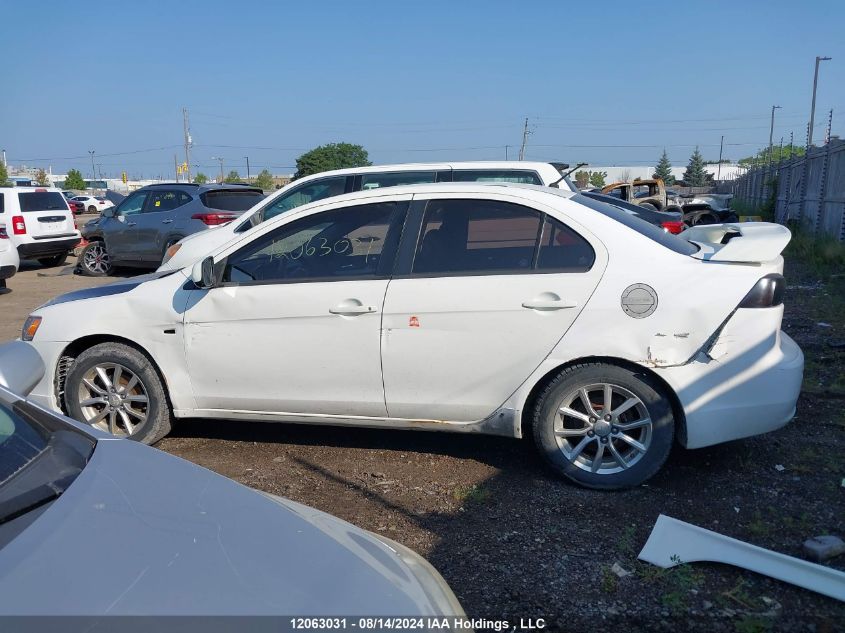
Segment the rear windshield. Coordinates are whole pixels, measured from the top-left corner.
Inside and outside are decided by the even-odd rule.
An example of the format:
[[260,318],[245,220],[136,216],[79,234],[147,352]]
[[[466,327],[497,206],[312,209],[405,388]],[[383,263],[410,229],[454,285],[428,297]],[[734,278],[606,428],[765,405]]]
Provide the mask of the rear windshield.
[[221,190],[219,191],[208,191],[200,196],[204,206],[213,209],[229,211],[246,211],[265,197],[262,193],[255,191],[233,191]]
[[58,192],[51,192],[47,191],[41,192],[24,192],[18,193],[21,212],[54,211],[60,210],[65,211],[69,210],[66,200],[62,194]]
[[572,200],[613,219],[642,235],[679,254],[692,255],[698,251],[698,247],[682,238],[667,232],[658,227],[632,215],[613,205],[592,199],[582,194],[577,194],[572,197]]

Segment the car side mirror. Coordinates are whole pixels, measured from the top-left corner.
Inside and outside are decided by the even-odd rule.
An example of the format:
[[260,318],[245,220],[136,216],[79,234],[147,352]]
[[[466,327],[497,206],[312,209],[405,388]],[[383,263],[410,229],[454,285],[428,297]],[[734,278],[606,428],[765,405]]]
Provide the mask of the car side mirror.
[[194,264],[192,268],[191,276],[192,280],[197,287],[203,289],[211,289],[216,285],[216,281],[214,271],[214,262],[212,257],[206,257],[206,258]]

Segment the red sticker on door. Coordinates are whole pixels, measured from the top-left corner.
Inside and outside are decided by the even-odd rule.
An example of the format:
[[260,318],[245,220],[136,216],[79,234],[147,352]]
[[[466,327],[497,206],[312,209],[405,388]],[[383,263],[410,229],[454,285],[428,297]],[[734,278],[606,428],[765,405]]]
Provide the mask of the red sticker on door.
[[409,327],[420,327],[420,323],[419,320],[417,316],[411,316],[409,319]]

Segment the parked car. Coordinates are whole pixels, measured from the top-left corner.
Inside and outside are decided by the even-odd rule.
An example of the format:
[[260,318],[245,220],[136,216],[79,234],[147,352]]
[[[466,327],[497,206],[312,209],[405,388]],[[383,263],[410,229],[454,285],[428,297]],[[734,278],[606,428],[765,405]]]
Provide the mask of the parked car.
[[11,242],[7,227],[3,221],[2,216],[0,216],[0,289],[6,289],[6,280],[15,275],[19,266],[19,257],[17,250]]
[[582,195],[594,200],[612,205],[620,209],[633,216],[655,225],[672,234],[678,234],[687,228],[683,221],[683,212],[671,210],[663,211],[656,211],[644,206],[631,204],[612,196],[591,191],[581,191]]
[[182,459],[131,441],[122,441],[44,409],[23,398],[44,372],[40,359],[30,346],[17,342],[0,346],[0,589],[0,616],[98,616],[97,627],[110,631],[109,616],[237,615],[322,616],[464,616],[461,606],[440,574],[422,557],[394,541],[356,527],[333,516],[274,495],[253,490]]
[[173,418],[221,418],[482,433],[518,437],[529,433],[552,470],[586,486],[609,489],[641,484],[661,468],[675,439],[692,449],[774,430],[791,420],[802,381],[802,351],[780,328],[783,312],[783,250],[791,236],[784,226],[762,223],[693,228],[677,237],[605,203],[575,193],[529,185],[438,183],[352,193],[306,205],[267,221],[227,243],[189,269],[160,273],[66,294],[37,309],[25,322],[21,336],[38,350],[48,370],[32,395],[38,402],[111,433],[151,444],[169,432]]
[[59,189],[48,187],[0,187],[0,219],[4,222],[12,244],[16,249],[20,259],[35,259],[44,266],[57,266],[64,263],[68,254],[80,240],[80,234],[76,228],[70,207]]
[[677,202],[677,198],[670,198],[666,189],[664,182],[661,178],[647,179],[641,179],[637,178],[630,182],[620,182],[612,183],[602,188],[601,192],[629,203],[642,206],[657,211],[667,210],[671,208],[676,211],[675,207]]
[[561,163],[517,161],[483,161],[477,162],[433,163],[414,163],[353,168],[324,172],[296,180],[275,193],[261,206],[242,220],[214,230],[187,237],[167,250],[160,270],[175,270],[192,264],[231,239],[264,221],[308,203],[345,193],[362,190],[368,191],[393,186],[440,182],[508,182],[552,186],[567,190],[578,191],[573,183],[560,172],[569,166]]
[[104,197],[99,197],[84,195],[80,195],[72,198],[72,202],[80,203],[85,211],[90,214],[99,213],[106,209],[113,207],[113,203]]
[[85,206],[82,202],[78,202],[72,199],[68,199],[67,202],[71,210],[74,215],[79,215],[84,214],[86,210]]
[[82,273],[91,276],[106,276],[115,265],[153,269],[160,265],[167,249],[186,236],[232,221],[265,198],[262,189],[240,185],[170,183],[145,186],[130,194],[115,207],[105,208],[100,217],[85,224],[81,235],[90,242],[79,255],[79,266]]

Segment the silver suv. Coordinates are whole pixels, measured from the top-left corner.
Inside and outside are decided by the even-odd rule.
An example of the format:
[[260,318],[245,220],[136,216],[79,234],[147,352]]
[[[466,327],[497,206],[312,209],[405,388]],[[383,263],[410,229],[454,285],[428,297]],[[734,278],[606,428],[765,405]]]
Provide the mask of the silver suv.
[[107,276],[115,265],[154,269],[160,265],[167,249],[186,236],[233,221],[264,198],[262,189],[236,184],[211,184],[163,183],[144,187],[130,194],[118,206],[103,210],[100,217],[89,222],[82,228],[82,236],[90,242],[79,255],[79,268],[82,273],[91,276]]

